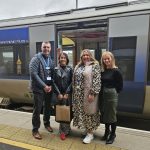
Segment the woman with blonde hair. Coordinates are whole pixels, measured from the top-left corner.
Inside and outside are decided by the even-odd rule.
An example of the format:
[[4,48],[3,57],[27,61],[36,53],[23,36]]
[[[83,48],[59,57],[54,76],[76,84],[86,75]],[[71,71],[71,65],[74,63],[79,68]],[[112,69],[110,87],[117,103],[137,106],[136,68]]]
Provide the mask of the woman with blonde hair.
[[102,53],[101,62],[102,69],[103,71],[106,67],[107,69],[107,65],[104,63],[103,58],[104,57],[109,55],[111,58],[111,65],[110,63],[111,66],[109,67],[114,68],[118,68],[115,63],[115,59],[113,54],[111,52],[107,51],[106,51]]
[[[118,95],[122,89],[123,87],[123,79],[121,74],[118,68],[115,63],[115,59],[113,54],[111,52],[107,51],[102,53],[101,62],[102,71],[101,75],[102,85],[101,96],[100,100],[102,101],[101,104],[102,104],[101,107],[102,120],[104,124],[105,122],[105,132],[103,138],[102,136],[102,140],[106,140],[106,144],[111,144],[113,143],[116,136],[116,130],[117,116],[116,118],[118,99]],[[111,126],[111,131],[110,129]]]
[[98,95],[101,87],[100,72],[100,68],[99,64],[92,55],[92,54],[89,49],[84,49],[81,53],[80,58],[80,62],[76,66],[74,70],[73,81],[73,117],[74,115],[73,121],[73,125],[76,126],[81,129],[85,129],[87,134],[85,138],[83,139],[83,143],[89,143],[93,140],[94,136],[93,135],[93,131],[97,129],[97,128],[100,124],[100,114],[98,108]]

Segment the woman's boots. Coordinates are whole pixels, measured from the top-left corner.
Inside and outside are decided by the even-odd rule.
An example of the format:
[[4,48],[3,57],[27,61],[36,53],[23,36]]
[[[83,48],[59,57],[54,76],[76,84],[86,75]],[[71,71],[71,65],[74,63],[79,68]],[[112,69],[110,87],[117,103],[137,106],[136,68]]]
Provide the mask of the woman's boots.
[[105,131],[104,136],[100,139],[103,141],[107,140],[109,136],[110,132],[109,126],[111,125],[107,123],[105,125]]
[[106,144],[112,144],[113,143],[115,138],[116,138],[116,134],[112,134],[112,132],[109,137],[106,141]]
[[110,135],[106,140],[106,144],[112,144],[114,141],[116,137],[115,130],[116,132],[116,123],[111,123],[111,131]]
[[110,133],[110,130],[109,129],[105,129],[105,131],[104,136],[100,139],[103,141],[107,140]]

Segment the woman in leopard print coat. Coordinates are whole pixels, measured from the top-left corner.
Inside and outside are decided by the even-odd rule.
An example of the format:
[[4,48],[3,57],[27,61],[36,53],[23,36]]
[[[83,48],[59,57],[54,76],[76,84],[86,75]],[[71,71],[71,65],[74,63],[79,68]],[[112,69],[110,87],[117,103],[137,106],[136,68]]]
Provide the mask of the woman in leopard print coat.
[[80,61],[78,65],[77,64],[74,71],[73,80],[73,114],[74,116],[73,121],[73,125],[76,126],[81,129],[85,129],[87,134],[83,141],[85,143],[90,143],[92,139],[93,141],[94,136],[93,135],[93,131],[97,129],[97,128],[100,124],[100,113],[98,107],[98,94],[100,91],[101,86],[100,73],[100,68],[99,64],[94,58],[91,53],[88,49],[84,49],[81,54],[80,59]]

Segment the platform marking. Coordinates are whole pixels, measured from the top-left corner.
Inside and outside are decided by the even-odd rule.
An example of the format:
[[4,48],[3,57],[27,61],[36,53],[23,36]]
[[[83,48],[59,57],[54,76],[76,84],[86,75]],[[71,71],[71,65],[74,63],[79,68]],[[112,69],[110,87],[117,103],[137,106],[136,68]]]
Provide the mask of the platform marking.
[[0,142],[6,144],[19,147],[22,148],[24,148],[32,150],[48,150],[48,149],[36,146],[35,146],[28,144],[14,141],[2,138],[0,138]]

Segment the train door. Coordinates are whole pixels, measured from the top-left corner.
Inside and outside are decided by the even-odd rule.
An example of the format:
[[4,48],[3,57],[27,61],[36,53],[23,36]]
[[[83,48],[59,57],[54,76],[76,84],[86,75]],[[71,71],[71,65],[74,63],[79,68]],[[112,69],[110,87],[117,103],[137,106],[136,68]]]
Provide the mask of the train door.
[[122,72],[124,80],[124,87],[123,91],[120,95],[119,104],[119,108],[118,106],[119,111],[132,113],[141,114],[143,113],[143,109],[145,94],[146,79],[147,71],[148,41],[149,21],[149,17],[148,15],[144,15],[138,16],[140,15],[136,16],[131,16],[116,18],[110,18],[109,21],[109,48],[111,52],[115,55],[117,63]]
[[98,20],[96,21],[89,21],[73,23],[63,24],[57,25],[56,30],[57,28],[58,38],[58,47],[62,48],[64,52],[68,53],[70,61],[70,65],[75,66],[80,59],[80,54],[82,50],[86,48],[90,50],[98,61],[100,60],[101,51],[107,49],[107,20]]
[[145,88],[146,92],[145,90],[145,97],[144,108],[143,112],[144,116],[148,117],[149,119],[150,117],[150,21],[149,24],[149,40],[148,49],[148,53],[147,57],[148,55],[147,65],[148,69],[147,67],[147,84]]

